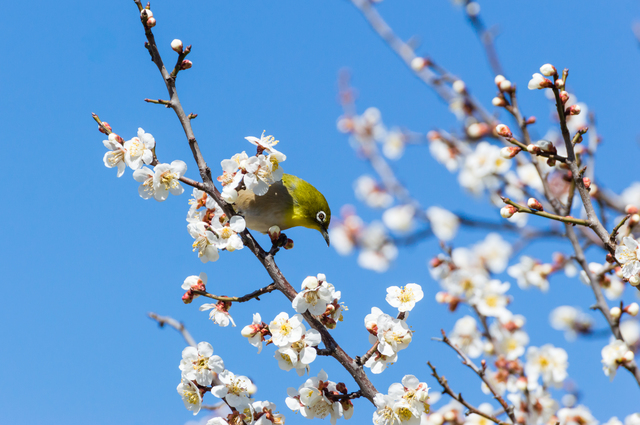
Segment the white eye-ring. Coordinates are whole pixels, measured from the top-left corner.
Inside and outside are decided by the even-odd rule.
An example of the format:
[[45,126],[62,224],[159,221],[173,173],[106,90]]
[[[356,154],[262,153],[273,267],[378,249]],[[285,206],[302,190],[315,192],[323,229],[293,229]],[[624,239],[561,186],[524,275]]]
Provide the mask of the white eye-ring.
[[321,212],[318,212],[316,217],[319,222],[324,222],[326,218],[326,214],[323,211],[319,211]]

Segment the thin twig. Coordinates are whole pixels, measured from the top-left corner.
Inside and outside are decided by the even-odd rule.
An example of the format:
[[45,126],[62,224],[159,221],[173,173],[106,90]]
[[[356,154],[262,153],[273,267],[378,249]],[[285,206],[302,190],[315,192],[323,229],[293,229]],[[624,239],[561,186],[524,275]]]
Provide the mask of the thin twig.
[[195,348],[197,344],[191,335],[187,330],[184,325],[184,324],[168,316],[161,316],[150,311],[147,315],[158,323],[161,328],[167,325],[173,328],[179,332],[182,336],[187,344]]
[[209,293],[205,291],[193,290],[193,293],[199,295],[203,296],[220,301],[229,302],[234,302],[241,303],[246,302],[252,299],[259,299],[259,295],[260,296],[264,294],[269,293],[277,289],[275,282],[264,287],[243,296],[239,297],[218,296]]

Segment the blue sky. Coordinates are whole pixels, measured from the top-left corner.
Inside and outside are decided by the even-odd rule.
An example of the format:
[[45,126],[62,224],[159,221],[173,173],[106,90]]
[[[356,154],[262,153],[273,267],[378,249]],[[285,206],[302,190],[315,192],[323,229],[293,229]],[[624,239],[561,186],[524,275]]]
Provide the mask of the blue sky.
[[[143,46],[144,36],[133,1],[68,1],[62,4],[35,0],[27,7],[17,2],[5,3],[0,20],[7,58],[0,70],[2,105],[4,200],[0,215],[0,269],[2,273],[0,379],[7,386],[0,400],[0,423],[182,424],[191,419],[177,394],[180,354],[185,345],[176,332],[160,329],[145,316],[150,310],[182,320],[196,339],[210,341],[232,371],[254,378],[259,388],[258,398],[276,402],[290,424],[303,422],[284,406],[284,389],[303,383],[295,374],[278,370],[270,346],[259,356],[238,332],[258,310],[265,320],[290,307],[283,297],[275,293],[231,309],[239,328],[218,328],[194,305],[184,306],[180,286],[186,276],[208,272],[210,292],[239,296],[271,282],[248,250],[222,255],[218,263],[203,265],[191,251],[191,238],[186,231],[187,195],[160,203],[140,200],[130,170],[120,179],[102,165],[103,139],[90,115],[94,111],[127,140],[141,127],[155,136],[162,162],[180,158],[188,163],[187,177],[197,178],[197,171],[178,121],[169,109],[143,103],[143,98],[165,98],[166,88]],[[311,182],[326,195],[335,215],[343,204],[354,203],[367,220],[380,216],[354,200],[351,182],[370,169],[357,158],[334,124],[342,109],[337,101],[337,71],[348,67],[358,92],[358,110],[376,105],[386,123],[425,133],[433,128],[456,129],[458,124],[435,94],[412,75],[370,28],[351,3],[343,0],[269,2],[248,0],[243,2],[153,2],[156,39],[168,64],[175,58],[168,45],[174,37],[194,46],[190,58],[195,66],[178,77],[178,88],[185,111],[199,114],[192,124],[204,155],[215,174],[220,160],[251,147],[242,138],[266,131],[281,140],[279,148],[288,155],[284,170]],[[637,178],[640,49],[630,27],[640,16],[638,2],[538,2],[534,5],[501,0],[481,3],[484,21],[499,28],[497,47],[508,77],[522,88],[543,62],[570,69],[569,87],[596,112],[603,141],[598,154],[598,180],[618,193]],[[392,313],[384,301],[386,286],[415,282],[424,286],[425,298],[410,316],[416,341],[400,355],[400,361],[373,381],[381,392],[409,372],[438,389],[425,364],[428,359],[477,405],[484,400],[475,377],[461,366],[447,347],[428,339],[452,328],[455,318],[433,300],[439,286],[429,278],[426,262],[440,250],[433,239],[405,249],[387,274],[358,269],[354,256],[344,258],[325,246],[319,235],[303,228],[288,231],[297,248],[278,255],[280,268],[296,287],[308,275],[323,273],[342,293],[349,310],[334,334],[352,356],[369,349],[362,319],[374,305]],[[548,314],[555,306],[568,303],[588,310],[593,297],[580,282],[558,277],[546,295],[513,289],[512,311],[527,315],[532,346],[549,342],[566,348],[569,354],[569,373],[584,393],[583,401],[601,422],[632,413],[639,387],[623,370],[611,384],[601,371],[600,351],[605,339],[568,343],[548,326]],[[475,96],[488,106],[495,91],[492,76],[475,36],[460,10],[447,1],[387,0],[378,9],[403,39],[416,35],[421,42],[417,52],[428,55],[464,80]],[[457,186],[456,179],[430,157],[425,147],[413,147],[395,166],[399,175],[425,204],[497,218],[497,212],[482,199],[471,199]],[[520,103],[528,115],[537,115],[539,136],[547,131],[550,107],[541,92],[520,91]],[[324,367],[332,380],[354,384],[331,358],[312,364],[312,374]],[[535,244],[529,252],[545,261],[554,244]],[[484,237],[479,231],[462,233],[456,245],[474,243]],[[355,413],[368,423],[372,406],[361,400]]]

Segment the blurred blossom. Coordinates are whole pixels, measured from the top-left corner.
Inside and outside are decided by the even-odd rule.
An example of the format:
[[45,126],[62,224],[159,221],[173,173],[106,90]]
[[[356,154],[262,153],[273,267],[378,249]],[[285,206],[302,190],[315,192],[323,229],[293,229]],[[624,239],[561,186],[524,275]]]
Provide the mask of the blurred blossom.
[[591,317],[574,307],[568,306],[559,306],[552,311],[550,315],[550,323],[553,328],[557,330],[565,331],[565,338],[570,341],[574,341],[578,334],[586,334],[590,333],[593,325]]
[[413,220],[416,212],[414,206],[406,204],[407,205],[399,205],[388,209],[383,213],[382,218],[385,225],[391,230],[397,232],[407,232],[413,228]]
[[445,166],[449,172],[454,172],[459,168],[460,164],[460,158],[455,150],[451,148],[448,144],[441,139],[437,138],[439,139],[430,140],[429,147],[430,152],[434,159]]
[[566,351],[561,348],[557,348],[550,344],[547,344],[541,347],[531,347],[527,350],[525,370],[528,380],[535,382],[540,376],[545,387],[553,386],[557,388],[561,387],[567,376],[568,358]]
[[477,326],[476,320],[472,317],[467,315],[457,320],[453,330],[450,334],[449,337],[452,343],[471,358],[477,358],[482,354],[484,344],[482,340],[482,335]]
[[386,191],[381,185],[377,183],[375,179],[367,175],[364,175],[359,177],[354,184],[354,191],[357,199],[366,203],[369,207],[376,208],[387,208],[393,203],[393,196]]
[[437,238],[444,241],[448,241],[454,238],[459,228],[459,220],[457,216],[444,208],[433,206],[427,209],[426,214],[431,224],[431,229]]
[[[589,268],[596,278],[599,276],[598,282],[603,289],[604,294],[608,299],[613,300],[617,299],[621,297],[625,287],[625,283],[620,278],[614,274],[610,275],[605,274],[599,275],[605,268],[605,266],[601,264],[592,262],[593,263],[589,263]],[[587,285],[591,285],[585,270],[580,270],[580,280]]]
[[601,354],[604,374],[609,377],[612,382],[619,366],[633,361],[634,355],[624,341],[618,340],[616,339],[602,349]]
[[489,233],[483,241],[473,246],[473,250],[483,263],[488,270],[493,273],[501,273],[505,270],[512,251],[511,245],[506,241],[497,233]]
[[582,405],[580,405],[574,408],[564,408],[560,409],[557,413],[558,420],[560,425],[598,425],[598,421],[594,418],[588,408]]
[[640,345],[640,323],[636,320],[628,320],[620,322],[620,331],[625,341],[633,351],[637,352]]
[[531,286],[537,287],[544,292],[548,291],[549,284],[547,277],[552,270],[552,266],[549,264],[542,264],[533,258],[526,256],[520,256],[520,263],[509,267],[507,271],[510,276],[517,279],[518,286],[522,289],[527,289]]
[[396,129],[393,129],[387,133],[383,143],[382,150],[383,154],[388,158],[392,160],[396,160],[402,157],[404,152],[405,144],[405,137],[402,132]]
[[630,186],[623,191],[620,196],[623,203],[627,205],[632,205],[640,208],[640,182],[633,182]]

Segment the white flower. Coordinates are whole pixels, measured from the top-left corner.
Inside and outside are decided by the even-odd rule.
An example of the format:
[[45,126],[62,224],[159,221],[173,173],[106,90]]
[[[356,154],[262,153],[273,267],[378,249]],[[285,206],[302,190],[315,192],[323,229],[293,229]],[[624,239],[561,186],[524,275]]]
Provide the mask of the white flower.
[[547,277],[552,271],[551,265],[543,264],[532,258],[527,256],[520,256],[520,263],[509,267],[506,272],[512,277],[517,279],[518,286],[522,289],[527,289],[531,286],[539,288],[542,292],[546,292],[548,290],[549,284]]
[[450,334],[449,337],[452,343],[471,358],[478,358],[483,352],[483,347],[484,345],[481,338],[482,336],[477,326],[476,320],[472,317],[467,315],[457,320],[453,330]]
[[259,415],[259,418],[252,425],[283,425],[285,421],[284,415],[277,413],[272,412],[277,408],[275,404],[268,401],[256,401],[251,404],[251,409],[254,413],[254,418]]
[[539,348],[537,347],[529,347],[527,351],[525,370],[527,377],[530,381],[536,381],[540,375],[545,386],[553,386],[559,388],[567,377],[568,357],[566,351],[561,348],[557,348],[550,344],[547,344]]
[[571,306],[559,306],[550,313],[550,322],[552,327],[557,330],[565,331],[565,337],[569,340],[575,340],[577,333],[586,333],[590,332],[592,325],[592,321],[590,316]]
[[386,226],[393,231],[400,232],[408,232],[413,226],[413,219],[415,215],[415,207],[407,204],[408,205],[399,205],[388,209],[383,213],[382,218],[383,221]]
[[199,286],[206,287],[207,279],[207,275],[204,271],[198,276],[191,276],[187,277],[181,287],[182,289],[187,290],[191,289],[196,286],[201,287]]
[[582,405],[580,405],[574,408],[564,408],[560,409],[557,413],[558,420],[561,425],[598,425],[598,421],[594,418],[588,408]]
[[179,178],[183,176],[187,169],[186,163],[180,160],[171,161],[171,164],[159,164],[155,167],[154,184],[154,196],[156,200],[163,201],[167,199],[169,192],[174,195],[179,195],[183,193],[184,189],[179,182]]
[[389,365],[395,363],[397,360],[397,352],[390,356],[383,355],[377,352],[365,363],[365,367],[370,368],[372,374],[379,374],[383,372]]
[[623,238],[623,244],[616,247],[615,255],[616,259],[623,265],[622,269],[623,275],[627,279],[634,275],[638,274],[640,271],[639,250],[638,252],[639,247],[638,243],[631,237],[627,237]]
[[401,350],[405,349],[412,340],[412,333],[405,321],[383,314],[377,319],[377,328],[378,350],[382,355],[391,356]]
[[118,171],[117,173],[117,177],[121,177],[123,174],[126,167],[124,157],[125,159],[126,150],[123,145],[118,142],[118,136],[114,133],[110,133],[107,140],[103,141],[104,146],[110,150],[104,154],[103,161],[106,167],[111,168],[117,167]]
[[185,407],[195,415],[200,411],[202,403],[201,395],[199,390],[193,382],[182,376],[181,383],[177,387],[177,391],[181,396]]
[[[478,414],[472,413],[467,418],[465,425],[489,425],[494,423],[486,418]],[[488,403],[483,403],[478,406],[478,410],[486,414],[493,416],[494,410],[492,406]]]
[[294,387],[287,390],[288,396],[286,400],[287,405],[292,411],[299,412],[306,418],[311,419],[316,417],[322,419],[330,415],[331,417],[330,421],[332,425],[336,424],[337,419],[343,416],[344,408],[340,402],[333,402],[327,398],[320,386],[321,382],[327,386],[326,390],[330,392],[336,391],[336,384],[328,380],[328,375],[322,369],[316,377],[311,377],[296,390]]
[[276,159],[278,163],[286,161],[286,156],[277,150],[273,147],[280,142],[272,136],[264,136],[265,131],[263,131],[260,139],[252,136],[245,137],[246,140],[255,145],[269,152]]
[[430,152],[434,159],[445,166],[449,172],[454,172],[459,168],[460,164],[460,158],[456,150],[452,148],[440,138],[436,138],[438,139],[430,140],[429,147]]
[[404,152],[405,142],[405,138],[402,132],[398,130],[393,129],[387,133],[383,143],[382,150],[383,154],[388,158],[392,160],[397,160],[402,156]]
[[477,308],[480,313],[485,316],[496,317],[504,316],[509,313],[507,312],[506,307],[509,302],[508,297],[504,294],[508,291],[510,284],[506,282],[502,283],[498,280],[490,280],[483,288],[479,288],[475,290],[473,295],[469,301],[469,303]]
[[142,183],[138,189],[139,195],[144,199],[148,199],[155,195],[154,182],[154,171],[153,171],[146,167],[139,168],[141,169],[136,169],[133,173],[133,178],[138,182]]
[[624,425],[640,425],[640,413],[634,413],[630,415],[629,415],[625,418]]
[[448,241],[454,238],[457,232],[459,225],[459,220],[456,215],[445,209],[433,206],[426,209],[426,214],[431,224],[431,229],[437,238],[444,241]]
[[420,418],[422,414],[429,411],[429,406],[427,402],[429,399],[429,388],[426,383],[420,381],[413,375],[405,375],[400,383],[392,383],[388,390],[388,395],[392,397],[398,402],[395,406],[402,406],[418,418]]
[[624,340],[628,345],[632,347],[638,345],[640,338],[640,323],[636,320],[627,320],[620,323],[620,331]]
[[336,297],[334,295],[334,286],[327,282],[324,274],[318,274],[317,277],[309,276],[305,278],[302,284],[302,291],[298,293],[292,302],[292,306],[297,313],[303,313],[307,311],[316,316],[321,315],[326,311],[327,305],[331,303]]
[[249,390],[253,385],[250,379],[245,376],[238,376],[227,370],[225,370],[218,374],[218,376],[223,385],[214,386],[211,390],[211,393],[218,398],[225,398],[226,402],[232,407],[236,407],[249,401]]
[[264,340],[264,336],[262,331],[266,326],[266,324],[263,324],[261,317],[259,313],[255,313],[253,316],[253,320],[252,324],[244,327],[241,332],[242,336],[248,338],[250,344],[258,348],[258,353],[260,353],[262,349],[262,343]]
[[204,311],[211,310],[209,317],[210,320],[222,327],[227,327],[231,323],[232,327],[237,327],[233,319],[228,312],[228,308],[230,307],[231,303],[220,301],[217,303],[210,303],[204,304],[199,307],[199,311]]
[[552,84],[550,80],[546,79],[543,75],[538,73],[534,73],[531,80],[530,80],[528,84],[528,88],[531,90],[546,88],[551,87]]
[[214,357],[211,344],[205,342],[201,342],[195,347],[188,347],[183,350],[182,355],[182,359],[179,367],[186,379],[195,380],[199,385],[206,386],[211,385],[214,372],[219,373],[224,370],[224,363],[220,357],[216,355]]
[[198,256],[204,264],[205,263],[210,261],[214,262],[218,260],[219,256],[218,250],[216,249],[217,237],[207,228],[206,224],[202,222],[190,223],[187,227],[190,234],[195,240],[192,246],[194,251],[198,250]]
[[373,423],[376,425],[419,425],[421,415],[414,412],[406,406],[406,403],[398,403],[394,396],[379,393],[374,396],[374,403],[377,408],[373,415]]
[[143,129],[139,127],[138,132],[138,137],[135,137],[124,143],[125,153],[125,162],[131,169],[136,170],[141,167],[143,163],[148,165],[152,163],[153,159],[153,154],[152,150],[155,146],[155,140],[151,134],[145,133]]
[[393,307],[398,308],[399,312],[404,312],[411,311],[414,307],[416,302],[420,301],[424,295],[420,285],[411,283],[402,288],[395,286],[387,288],[387,292],[386,301]]
[[444,289],[448,291],[451,295],[459,297],[472,297],[474,293],[482,289],[489,281],[485,271],[481,269],[465,268],[460,268],[455,270],[443,279],[441,283]]
[[283,347],[288,346],[300,340],[304,332],[304,326],[302,323],[302,315],[297,314],[290,318],[288,314],[284,312],[282,312],[275,317],[273,321],[268,325],[272,335],[271,341],[278,347]]
[[317,353],[315,348],[321,341],[321,337],[318,331],[311,329],[304,334],[300,340],[289,346],[281,347],[274,353],[281,369],[288,371],[294,368],[300,377],[310,370],[308,366],[316,359]]
[[[498,321],[492,323],[490,327],[490,333],[498,345],[494,349],[505,356],[507,360],[515,360],[526,352],[524,347],[529,343],[529,337],[527,333],[520,329],[525,319],[521,316],[513,316],[505,320],[505,317],[500,317]],[[518,320],[520,322],[519,327],[517,324]]]
[[245,230],[246,224],[245,219],[240,216],[234,216],[229,220],[225,220],[224,224],[218,219],[213,219],[211,222],[211,229],[218,237],[215,243],[216,248],[220,250],[226,250],[230,252],[244,248],[240,235],[236,234]]
[[498,233],[490,233],[484,240],[473,247],[474,252],[490,272],[497,273],[502,273],[505,269],[512,251],[511,244],[503,239]]
[[555,75],[557,72],[555,67],[551,64],[547,63],[540,67],[540,71],[543,75],[548,77],[551,76]]
[[386,208],[390,206],[393,201],[393,196],[390,194],[371,177],[367,175],[363,175],[356,180],[354,184],[354,190],[356,198],[366,203],[369,207],[376,208]]
[[603,370],[606,376],[609,376],[611,381],[614,379],[618,366],[625,363],[630,362],[634,359],[634,355],[624,341],[619,340],[615,340],[603,348],[601,352],[602,358]]

